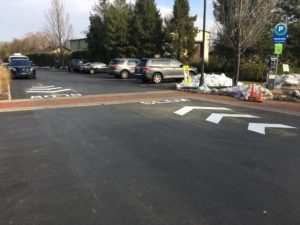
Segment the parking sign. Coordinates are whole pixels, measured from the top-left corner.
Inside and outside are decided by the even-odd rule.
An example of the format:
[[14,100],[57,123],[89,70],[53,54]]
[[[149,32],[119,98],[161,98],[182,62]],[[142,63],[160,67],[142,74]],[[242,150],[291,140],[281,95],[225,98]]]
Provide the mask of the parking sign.
[[280,23],[276,25],[273,32],[273,43],[278,44],[285,44],[287,41],[288,32],[287,25],[282,23]]

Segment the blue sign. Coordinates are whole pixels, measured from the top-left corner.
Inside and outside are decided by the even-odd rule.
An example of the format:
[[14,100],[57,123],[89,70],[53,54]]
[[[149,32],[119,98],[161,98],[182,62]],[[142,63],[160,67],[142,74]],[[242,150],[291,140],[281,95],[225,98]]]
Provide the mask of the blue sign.
[[276,25],[273,32],[273,43],[277,44],[282,43],[280,44],[285,44],[287,42],[288,32],[286,24],[280,23]]

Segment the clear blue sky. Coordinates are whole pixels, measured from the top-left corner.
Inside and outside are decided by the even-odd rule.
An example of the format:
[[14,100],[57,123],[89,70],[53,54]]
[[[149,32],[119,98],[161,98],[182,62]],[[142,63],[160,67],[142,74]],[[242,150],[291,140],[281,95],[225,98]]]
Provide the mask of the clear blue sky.
[[[7,10],[1,10],[0,19],[1,23],[0,24],[0,41],[10,41],[14,38],[22,38],[26,33],[40,31],[43,29],[45,21],[45,14],[50,6],[50,0],[0,0],[1,8]],[[70,17],[70,21],[74,29],[74,38],[79,38],[84,36],[84,31],[87,30],[89,23],[89,16],[92,6],[97,0],[64,0],[66,10]],[[196,25],[202,27],[203,5],[203,0],[190,0],[191,15],[197,15],[198,19]],[[174,1],[172,0],[156,0],[156,3],[160,10],[163,16],[171,12],[173,7]],[[208,19],[207,23],[208,29],[212,29],[214,22],[212,11],[212,0],[208,0],[207,19]],[[131,0],[133,3],[135,0]]]

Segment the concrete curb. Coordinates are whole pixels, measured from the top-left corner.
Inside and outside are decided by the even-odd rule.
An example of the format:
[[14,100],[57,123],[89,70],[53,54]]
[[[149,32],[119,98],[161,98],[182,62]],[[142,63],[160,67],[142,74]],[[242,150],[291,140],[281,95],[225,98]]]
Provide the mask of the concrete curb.
[[29,110],[34,110],[56,108],[75,107],[116,104],[134,103],[146,100],[157,100],[179,98],[189,98],[191,99],[230,105],[248,108],[282,113],[290,115],[300,116],[300,104],[288,102],[266,101],[263,103],[258,103],[242,101],[231,97],[214,95],[200,94],[172,91],[158,91],[154,92],[141,92],[137,93],[115,94],[94,95],[78,97],[50,99],[43,99],[41,100],[33,99],[11,100],[13,101],[4,100],[0,102],[0,112],[20,111]]

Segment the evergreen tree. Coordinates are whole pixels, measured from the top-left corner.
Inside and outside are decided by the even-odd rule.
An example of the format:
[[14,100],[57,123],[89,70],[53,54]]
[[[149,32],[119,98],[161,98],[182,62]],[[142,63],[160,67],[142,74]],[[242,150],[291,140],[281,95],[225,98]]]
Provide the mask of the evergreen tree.
[[130,48],[128,39],[129,33],[128,26],[129,28],[129,22],[131,7],[126,2],[126,0],[115,0],[114,4],[108,7],[107,12],[104,17],[105,21],[104,22],[106,35],[105,42],[105,48],[109,54],[110,58],[121,57],[127,57]]
[[94,7],[92,15],[90,17],[90,24],[89,29],[87,33],[87,37],[88,49],[93,59],[96,60],[107,62],[109,59],[108,55],[106,51],[105,46],[106,34],[104,24],[104,17],[106,13],[109,6],[107,0],[99,0],[98,3]]
[[189,14],[190,9],[188,0],[176,0],[173,9],[173,16],[170,20],[165,20],[166,26],[165,30],[166,40],[166,51],[170,53],[173,56],[181,60],[185,61],[193,55],[195,51],[195,37],[198,31],[194,27],[194,23],[196,20],[196,16],[190,17]]
[[300,0],[280,0],[278,4],[278,8],[277,13],[278,22],[287,22],[288,26],[288,31],[289,35],[287,43],[285,46],[284,54],[281,56],[283,56],[283,60],[288,62],[298,67],[300,66],[300,41],[299,43],[300,37]]
[[134,7],[133,13],[133,17],[130,24],[130,31],[131,35],[130,38],[130,42],[132,46],[130,49],[137,57],[152,57],[156,54],[162,53],[163,37],[162,24],[162,20],[159,12],[155,4],[154,0],[137,0]]

